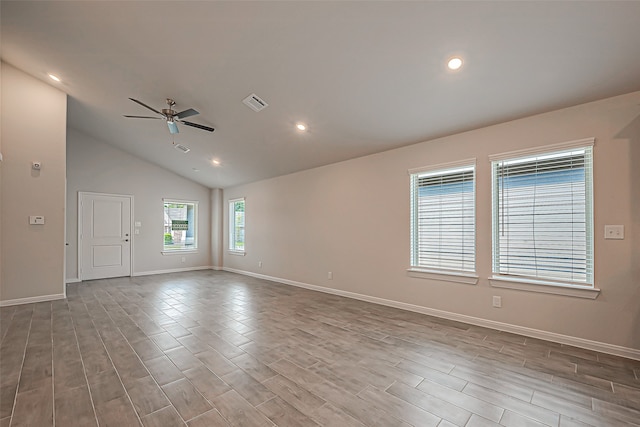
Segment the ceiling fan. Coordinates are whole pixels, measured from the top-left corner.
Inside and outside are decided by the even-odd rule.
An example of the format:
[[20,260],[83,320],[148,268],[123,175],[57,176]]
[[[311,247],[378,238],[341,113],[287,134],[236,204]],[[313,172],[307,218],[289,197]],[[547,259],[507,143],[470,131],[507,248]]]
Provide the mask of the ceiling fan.
[[134,115],[124,115],[124,117],[129,118],[158,119],[164,119],[168,126],[170,133],[173,134],[180,133],[177,124],[178,123],[204,130],[209,132],[213,132],[214,128],[191,122],[182,119],[199,114],[199,112],[194,109],[190,108],[181,112],[178,112],[172,109],[176,104],[174,100],[167,98],[166,101],[168,107],[159,111],[147,105],[140,101],[133,98],[128,98],[132,101],[158,114],[163,117],[140,116]]

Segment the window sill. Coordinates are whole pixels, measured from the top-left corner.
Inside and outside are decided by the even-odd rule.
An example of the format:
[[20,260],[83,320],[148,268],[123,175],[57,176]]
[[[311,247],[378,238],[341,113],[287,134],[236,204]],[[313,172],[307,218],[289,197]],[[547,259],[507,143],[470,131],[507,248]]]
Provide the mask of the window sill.
[[230,255],[240,256],[244,256],[247,254],[243,251],[235,251],[229,250],[228,253]]
[[417,268],[414,267],[407,269],[408,276],[416,278],[429,279],[459,283],[472,285],[476,285],[478,283],[479,277],[473,273],[453,272],[438,270],[433,270]]
[[600,293],[600,289],[594,287],[575,285],[559,282],[537,280],[531,279],[502,276],[493,276],[488,278],[492,287],[511,289],[560,295],[590,299],[596,299]]
[[164,250],[160,252],[164,255],[174,255],[181,254],[181,255],[193,253],[198,253],[198,249],[173,249],[169,250]]

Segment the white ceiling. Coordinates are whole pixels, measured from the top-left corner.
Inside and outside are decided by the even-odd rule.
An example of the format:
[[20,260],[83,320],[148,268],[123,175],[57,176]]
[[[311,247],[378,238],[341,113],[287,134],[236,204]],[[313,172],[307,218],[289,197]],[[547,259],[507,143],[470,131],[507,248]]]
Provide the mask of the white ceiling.
[[[633,91],[640,90],[640,2],[329,2],[236,2],[144,1],[134,2],[1,1],[1,59],[69,93],[69,126],[210,187],[226,187],[302,170],[542,112]],[[217,128],[212,134],[182,125],[174,141],[192,148],[186,155],[172,148],[172,137],[162,121],[127,119],[121,115],[149,115],[149,111],[127,99],[133,97],[157,109],[164,108],[165,97],[176,99],[178,111],[193,107],[201,113],[187,120]],[[270,107],[256,114],[240,101],[253,92],[268,102]],[[466,62],[461,70],[452,73],[445,68],[447,58],[460,54]],[[309,131],[301,135],[293,126],[298,120],[308,123]],[[64,80],[59,85],[49,80],[46,73],[55,73]],[[211,165],[215,157],[222,162],[218,167]]]

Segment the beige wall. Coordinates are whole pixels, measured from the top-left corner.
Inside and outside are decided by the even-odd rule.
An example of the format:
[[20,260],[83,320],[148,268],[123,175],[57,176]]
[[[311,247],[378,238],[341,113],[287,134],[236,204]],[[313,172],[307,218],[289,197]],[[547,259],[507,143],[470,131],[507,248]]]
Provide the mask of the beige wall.
[[[1,169],[1,274],[0,303],[4,304],[62,297],[64,293],[64,267],[65,169],[66,119],[67,99],[64,93],[2,62],[1,102],[2,106],[1,131],[3,159]],[[29,225],[29,215],[45,215],[45,225]],[[32,170],[32,161],[40,161],[43,165],[40,171]]]
[[[67,141],[67,174],[68,184],[67,213],[67,241],[69,245],[67,253],[66,275],[68,280],[78,279],[77,252],[77,208],[79,191],[130,195],[134,195],[134,217],[131,222],[141,221],[140,234],[133,236],[133,275],[184,269],[207,268],[211,265],[211,216],[210,189],[92,138],[74,129],[69,129]],[[163,255],[163,197],[198,202],[198,253]]]
[[[640,350],[640,178],[640,137],[640,92],[531,117],[277,178],[224,190],[224,200],[246,196],[246,256],[224,254],[225,268],[380,298],[506,324]],[[596,300],[490,287],[487,279],[491,274],[491,203],[489,155],[509,151],[575,140],[595,136],[594,160],[595,226],[595,282],[602,292]],[[407,169],[465,159],[477,157],[477,272],[481,280],[475,286],[408,277],[406,271],[409,264],[409,180]],[[627,232],[625,240],[603,240],[604,224],[624,224]],[[503,309],[491,308],[492,295],[502,295]],[[224,247],[228,247],[228,216],[225,208]],[[333,272],[333,281],[326,278],[329,271]]]
[[223,238],[222,222],[223,220],[223,207],[224,203],[223,196],[223,190],[219,188],[211,189],[210,196],[211,200],[211,266],[215,269],[221,269],[223,266],[223,248],[222,244]]

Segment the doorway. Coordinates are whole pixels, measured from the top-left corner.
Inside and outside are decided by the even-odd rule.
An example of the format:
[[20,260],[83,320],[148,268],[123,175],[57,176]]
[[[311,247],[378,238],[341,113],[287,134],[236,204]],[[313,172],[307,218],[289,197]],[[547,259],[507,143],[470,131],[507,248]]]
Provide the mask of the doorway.
[[78,275],[80,280],[89,280],[116,277],[131,276],[132,254],[131,223],[133,203],[133,196],[83,192],[78,192]]

